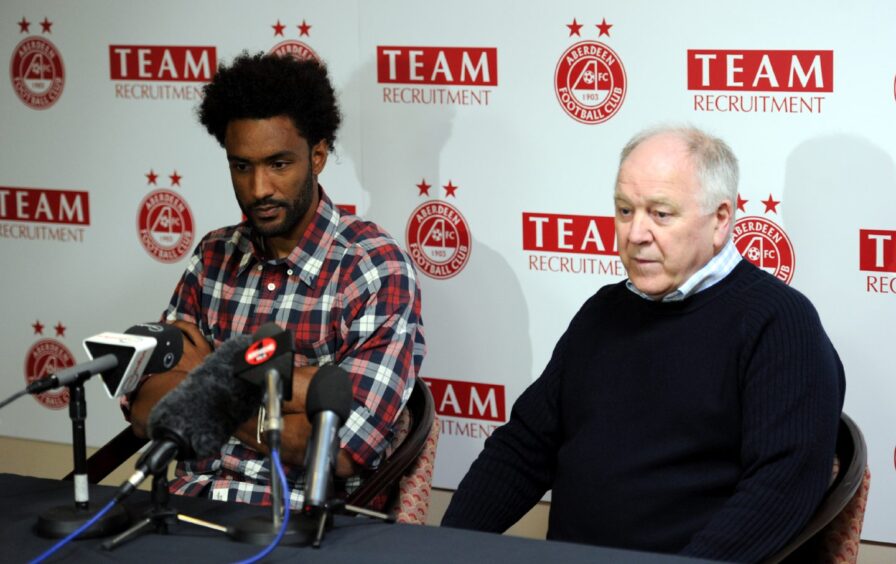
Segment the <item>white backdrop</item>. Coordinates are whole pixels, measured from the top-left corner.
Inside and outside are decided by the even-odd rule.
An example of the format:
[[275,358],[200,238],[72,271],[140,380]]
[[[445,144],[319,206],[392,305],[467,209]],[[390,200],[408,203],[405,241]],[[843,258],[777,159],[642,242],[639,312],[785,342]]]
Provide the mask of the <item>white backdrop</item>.
[[[508,415],[513,401],[540,372],[574,311],[599,287],[625,277],[613,246],[611,195],[618,151],[633,132],[658,123],[692,123],[726,138],[740,158],[742,171],[739,249],[811,297],[848,370],[845,409],[865,431],[873,480],[863,538],[896,543],[896,423],[889,327],[896,319],[896,179],[894,168],[896,10],[892,2],[735,2],[561,1],[534,7],[506,1],[422,5],[408,0],[313,2],[211,2],[79,2],[7,0],[0,7],[0,53],[9,59],[9,81],[0,88],[0,250],[3,267],[2,398],[56,366],[87,360],[81,340],[159,317],[197,239],[210,229],[239,221],[223,152],[194,120],[199,89],[216,61],[228,61],[241,50],[313,52],[328,64],[342,104],[344,124],[321,181],[333,200],[382,225],[420,258],[428,352],[422,371],[434,391],[444,423],[434,483],[454,488],[487,437]],[[70,426],[64,396],[22,399],[0,411],[0,435],[70,442]],[[119,411],[96,380],[88,383],[88,442],[99,446],[124,426]]]

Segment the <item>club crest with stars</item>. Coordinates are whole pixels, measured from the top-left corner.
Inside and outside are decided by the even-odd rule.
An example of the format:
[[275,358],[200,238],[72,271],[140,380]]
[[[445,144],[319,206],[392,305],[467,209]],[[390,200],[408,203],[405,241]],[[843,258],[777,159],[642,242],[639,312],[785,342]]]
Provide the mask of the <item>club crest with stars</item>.
[[[66,327],[61,321],[51,328],[55,331],[55,338],[44,337],[44,331],[51,329],[37,320],[31,325],[34,335],[42,336],[26,352],[24,367],[24,373],[26,386],[40,379],[64,369],[75,365],[74,355],[58,338],[65,337]],[[54,410],[60,410],[65,408],[69,405],[70,395],[67,387],[55,389],[31,396],[43,407]]]
[[10,75],[14,91],[20,100],[30,108],[38,110],[48,109],[55,104],[62,94],[65,82],[65,70],[61,54],[57,47],[44,36],[52,33],[53,22],[45,17],[40,23],[30,22],[23,16],[18,23],[20,34],[31,33],[31,25],[40,25],[42,35],[28,35],[16,45],[10,63]]
[[[565,112],[578,122],[591,125],[603,123],[611,118],[619,111],[625,98],[627,83],[626,73],[618,54],[606,44],[595,40],[586,39],[577,42],[567,48],[558,61],[554,76],[554,86],[558,101]],[[597,33],[598,38],[605,36],[610,38],[610,30],[613,26],[603,18],[601,22],[592,26],[580,23],[574,17],[571,24],[565,24],[569,31],[569,37],[582,37],[586,30]]]
[[[470,256],[472,240],[468,223],[458,209],[447,202],[447,198],[456,198],[459,187],[450,180],[440,188],[444,191],[444,200],[433,199],[422,204],[413,211],[407,224],[406,233],[407,248],[415,264],[426,276],[436,279],[448,279],[458,274],[466,265]],[[439,188],[427,183],[425,178],[416,186],[419,196],[430,197],[430,190]]]
[[[795,253],[790,239],[780,226],[766,217],[758,216],[746,216],[738,219],[735,223],[732,236],[738,251],[750,262],[788,284],[792,281],[795,267]],[[761,200],[765,214],[778,213],[777,207],[782,203],[769,194],[768,200]],[[739,211],[745,212],[748,201],[738,194],[737,207]]]
[[[175,170],[168,176],[171,188],[161,188],[153,190],[144,197],[139,206],[137,216],[137,230],[140,243],[149,255],[162,263],[171,263],[182,259],[191,249],[195,236],[193,214],[185,199],[173,190],[175,186],[179,187],[183,177]],[[145,176],[149,186],[156,186],[161,176],[151,169]]]
[[279,18],[271,27],[275,38],[280,37],[285,39],[282,40],[269,50],[268,54],[281,55],[290,55],[300,60],[314,59],[320,61],[318,54],[307,44],[297,39],[286,39],[288,33],[297,30],[299,37],[310,37],[310,31],[313,26],[309,24],[303,19],[301,24],[293,25],[283,24]]

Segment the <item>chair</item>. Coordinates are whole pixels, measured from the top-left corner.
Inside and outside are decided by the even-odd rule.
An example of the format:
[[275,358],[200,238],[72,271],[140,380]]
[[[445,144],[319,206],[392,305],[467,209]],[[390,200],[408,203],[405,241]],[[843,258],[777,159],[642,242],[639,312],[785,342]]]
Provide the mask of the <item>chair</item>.
[[867,466],[867,451],[862,433],[853,420],[844,413],[841,417],[838,432],[833,480],[821,504],[804,529],[776,554],[765,561],[769,563],[845,563],[854,564],[857,558],[861,532],[870,481],[870,472]]
[[363,482],[361,486],[347,497],[346,503],[363,507],[372,504],[382,493],[388,497],[384,507],[390,507],[398,522],[416,524],[425,524],[431,492],[431,483],[436,450],[440,429],[439,421],[435,416],[434,402],[428,386],[422,379],[418,379],[406,406],[411,419],[407,435],[375,472]]
[[[433,467],[440,428],[439,422],[435,415],[434,401],[428,387],[419,377],[406,406],[409,419],[405,437],[384,462],[345,500],[347,504],[365,507],[384,495],[387,502],[384,506],[392,508],[398,522],[424,524],[428,510]],[[145,445],[149,440],[136,437],[129,425],[87,459],[87,481],[92,484],[98,483]],[[62,479],[73,481],[73,471]]]

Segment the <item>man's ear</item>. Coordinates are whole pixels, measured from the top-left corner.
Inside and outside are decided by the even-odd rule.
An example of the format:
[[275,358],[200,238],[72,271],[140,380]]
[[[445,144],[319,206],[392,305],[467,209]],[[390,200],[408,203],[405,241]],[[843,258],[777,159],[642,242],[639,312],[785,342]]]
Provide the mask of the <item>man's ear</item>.
[[326,140],[323,139],[310,148],[310,156],[313,174],[316,176],[322,172],[326,164],[329,151],[329,146]]
[[713,220],[715,223],[714,227],[713,240],[714,252],[718,253],[726,243],[729,234],[731,230],[733,219],[733,204],[728,200],[723,200],[715,210]]

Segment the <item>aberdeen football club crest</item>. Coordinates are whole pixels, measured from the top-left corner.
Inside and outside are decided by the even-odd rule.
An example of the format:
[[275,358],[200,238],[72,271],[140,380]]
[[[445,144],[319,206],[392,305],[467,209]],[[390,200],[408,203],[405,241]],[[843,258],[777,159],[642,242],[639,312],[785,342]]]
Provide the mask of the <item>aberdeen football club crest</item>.
[[[463,269],[469,260],[471,245],[471,237],[468,223],[458,209],[445,201],[439,200],[430,200],[417,207],[412,213],[407,225],[406,240],[412,258],[419,269],[426,275],[435,279],[445,279],[453,277]],[[445,197],[455,197],[459,187],[450,180],[442,187],[445,191]],[[420,196],[429,196],[429,190],[434,187],[423,180],[416,185]]]
[[[26,386],[37,380],[71,366],[75,364],[73,355],[69,349],[58,340],[47,338],[41,338],[28,349],[25,360],[24,371]],[[32,396],[42,405],[50,409],[58,410],[67,407],[69,403],[69,392],[67,388],[61,388]],[[59,321],[54,328],[56,337],[65,337],[66,327]],[[43,335],[45,327],[38,319],[32,326],[35,335]]]
[[[151,256],[160,262],[169,263],[178,261],[190,251],[194,240],[194,224],[192,212],[182,196],[173,191],[174,186],[180,186],[181,176],[175,171],[169,176],[171,183],[171,189],[156,189],[147,194],[140,204],[137,217],[137,227],[140,243]],[[146,175],[149,185],[156,185],[160,175],[151,170]]]
[[[618,112],[625,98],[627,80],[625,70],[617,53],[603,42],[586,39],[573,44],[562,54],[555,69],[554,82],[555,91],[559,102],[564,111],[575,120],[587,124],[600,124],[610,119]],[[575,36],[581,37],[583,27],[592,27],[581,24],[574,18],[571,24],[567,24],[570,37]],[[610,36],[609,30],[614,26],[603,19],[601,23],[594,26],[598,31],[598,37]]]
[[[284,39],[271,48],[268,54],[283,55],[290,55],[300,60],[313,59],[320,61],[320,58],[313,49],[304,42],[294,39]],[[311,26],[303,19],[301,24],[291,26],[283,23],[278,19],[276,23],[270,26],[273,28],[275,37],[286,37],[285,32],[287,29],[294,30],[298,30],[299,37],[309,37]]]
[[[10,65],[10,76],[15,93],[24,104],[33,109],[41,110],[51,107],[61,96],[65,81],[65,72],[61,54],[54,44],[45,37],[34,35],[30,35],[21,40],[14,49]],[[39,24],[43,35],[50,35],[53,23],[46,18]],[[20,29],[19,33],[29,33],[32,23],[23,17],[18,23]]]
[[[747,216],[739,219],[735,222],[733,233],[733,240],[738,250],[745,258],[758,267],[768,272],[789,285],[794,274],[795,262],[795,253],[789,237],[778,224],[764,217],[758,216]],[[770,193],[768,199],[761,202],[765,207],[765,213],[777,213],[777,207],[782,202],[774,200]],[[744,212],[747,201],[738,196],[737,208]]]

